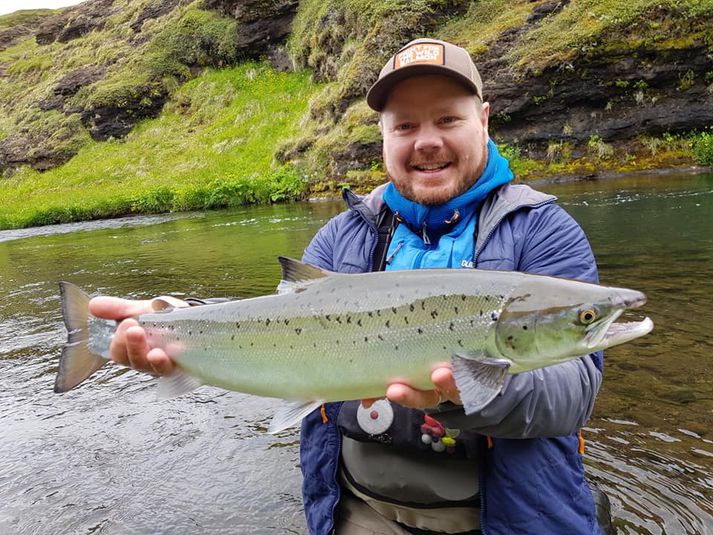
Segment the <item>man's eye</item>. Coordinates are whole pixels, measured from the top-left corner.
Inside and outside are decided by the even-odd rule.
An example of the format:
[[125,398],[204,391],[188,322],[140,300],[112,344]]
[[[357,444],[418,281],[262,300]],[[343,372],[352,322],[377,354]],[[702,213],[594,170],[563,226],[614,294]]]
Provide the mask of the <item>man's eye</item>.
[[405,131],[410,129],[414,126],[410,123],[403,123],[396,125],[395,129],[398,131]]
[[442,118],[441,119],[441,123],[447,124],[452,123],[457,121],[457,118],[454,116],[446,116]]

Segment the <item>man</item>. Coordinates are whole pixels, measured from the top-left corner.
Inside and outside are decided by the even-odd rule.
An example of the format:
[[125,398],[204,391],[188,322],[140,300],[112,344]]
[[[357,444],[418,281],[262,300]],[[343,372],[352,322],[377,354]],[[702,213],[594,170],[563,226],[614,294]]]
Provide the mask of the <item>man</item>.
[[[450,369],[445,365],[432,372],[433,390],[419,391],[399,382],[389,386],[385,400],[328,404],[303,420],[301,438],[301,463],[304,476],[303,495],[310,533],[339,535],[433,533],[566,534],[599,534],[591,491],[584,479],[578,430],[590,415],[601,380],[602,354],[593,354],[559,365],[512,376],[500,396],[479,413],[466,417]],[[517,270],[597,282],[596,264],[581,228],[548,196],[526,187],[508,185],[513,175],[488,136],[489,104],[483,101],[481,77],[466,50],[434,39],[418,39],[406,45],[390,59],[367,94],[367,103],[380,114],[384,163],[390,182],[361,199],[345,191],[348,210],[324,225],[305,251],[304,261],[332,271],[357,273],[378,269],[446,267]],[[114,361],[157,374],[171,373],[174,365],[160,349],[151,349],[141,328],[131,319],[119,325],[111,348]],[[105,298],[95,298],[90,305],[94,315],[119,319],[145,311],[148,303]]]

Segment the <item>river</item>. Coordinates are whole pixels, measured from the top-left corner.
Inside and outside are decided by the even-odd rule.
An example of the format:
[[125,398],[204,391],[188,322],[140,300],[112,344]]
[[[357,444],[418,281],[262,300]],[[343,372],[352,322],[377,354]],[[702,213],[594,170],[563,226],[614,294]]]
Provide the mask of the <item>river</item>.
[[[111,365],[83,386],[61,396],[52,392],[59,354],[66,335],[59,308],[57,281],[70,280],[91,293],[145,298],[163,294],[244,298],[272,293],[280,277],[276,255],[298,257],[317,229],[342,208],[336,201],[252,207],[231,211],[130,218],[0,232],[0,534],[259,534],[306,533],[302,515],[297,430],[269,436],[265,429],[279,402],[206,387],[182,398],[156,401],[155,379]],[[539,188],[558,195],[561,203],[583,226],[593,246],[603,283],[643,290],[650,298],[643,310],[657,325],[650,336],[607,351],[605,380],[593,417],[585,429],[587,473],[609,494],[619,534],[713,534],[713,340],[709,333],[713,317],[713,174],[634,175],[617,179],[544,185]]]

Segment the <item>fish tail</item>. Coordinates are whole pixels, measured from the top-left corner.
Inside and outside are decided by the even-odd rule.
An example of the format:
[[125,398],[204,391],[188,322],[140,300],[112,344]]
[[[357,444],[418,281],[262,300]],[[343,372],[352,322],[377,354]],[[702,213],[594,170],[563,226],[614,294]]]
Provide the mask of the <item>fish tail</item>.
[[[62,313],[68,336],[60,358],[59,367],[55,382],[54,391],[58,393],[65,392],[78,385],[100,368],[107,362],[108,358],[93,344],[95,335],[99,338],[100,346],[105,346],[107,356],[112,333],[115,329],[115,323],[92,317],[89,312],[89,305],[90,297],[78,287],[70,282],[59,282]],[[100,329],[96,329],[95,324],[103,324]]]

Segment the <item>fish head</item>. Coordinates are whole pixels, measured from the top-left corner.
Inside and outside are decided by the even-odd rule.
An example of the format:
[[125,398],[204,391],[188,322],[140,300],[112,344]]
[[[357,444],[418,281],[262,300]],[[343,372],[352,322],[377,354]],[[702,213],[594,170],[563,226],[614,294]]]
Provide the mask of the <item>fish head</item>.
[[645,295],[639,291],[622,288],[615,288],[551,277],[537,277],[527,281],[518,287],[501,311],[495,330],[495,343],[500,354],[516,363],[521,363],[527,370],[556,363],[627,342],[644,335],[652,330],[654,324],[649,318],[636,322],[615,322],[625,311],[642,306],[646,301]]

